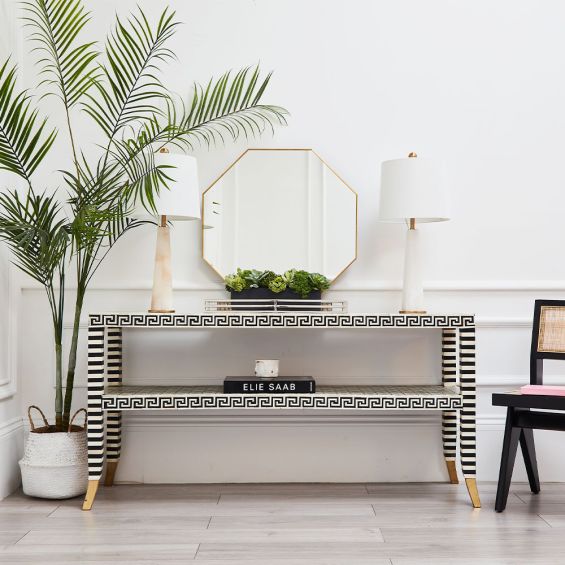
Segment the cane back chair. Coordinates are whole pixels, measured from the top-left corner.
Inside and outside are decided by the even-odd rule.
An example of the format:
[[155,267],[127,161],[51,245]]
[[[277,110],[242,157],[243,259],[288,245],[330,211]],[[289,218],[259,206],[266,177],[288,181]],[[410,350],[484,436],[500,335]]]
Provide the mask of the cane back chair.
[[[507,413],[499,477],[495,506],[496,512],[502,512],[506,506],[517,449],[519,442],[524,460],[531,491],[536,494],[540,492],[540,486],[533,433],[534,429],[565,431],[565,412],[565,400],[565,396],[541,395],[528,395],[516,391],[508,393],[494,393],[492,399],[493,406],[507,406]],[[536,300],[535,304],[530,359],[530,385],[543,385],[543,364],[545,359],[565,360],[565,300]]]

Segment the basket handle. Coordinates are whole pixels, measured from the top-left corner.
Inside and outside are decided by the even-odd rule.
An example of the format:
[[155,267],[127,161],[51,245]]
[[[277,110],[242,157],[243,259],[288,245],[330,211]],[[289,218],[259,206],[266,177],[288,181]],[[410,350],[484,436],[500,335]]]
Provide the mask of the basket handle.
[[69,422],[68,432],[71,432],[72,428],[72,425],[76,417],[80,412],[84,412],[85,414],[85,419],[83,427],[86,427],[87,410],[84,408],[82,408],[77,410],[71,418]]
[[28,418],[30,423],[31,431],[35,431],[37,429],[36,428],[32,419],[31,412],[32,408],[33,409],[37,410],[40,414],[42,418],[45,425],[45,426],[49,426],[49,424],[44,413],[43,412],[38,406],[34,405],[30,405],[28,408]]

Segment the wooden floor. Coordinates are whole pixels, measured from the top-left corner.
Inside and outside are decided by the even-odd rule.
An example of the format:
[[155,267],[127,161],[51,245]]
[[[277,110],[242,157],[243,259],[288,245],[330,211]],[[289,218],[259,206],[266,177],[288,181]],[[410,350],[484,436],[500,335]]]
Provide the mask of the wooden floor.
[[56,502],[31,499],[18,493],[0,502],[0,564],[7,565],[14,563],[40,564],[44,563],[149,564],[181,564],[194,560],[202,565],[497,565],[565,565],[565,484],[544,484],[539,495],[531,495],[526,485],[514,483],[505,514],[496,514],[493,509],[495,484],[480,484],[483,509],[472,510],[464,485],[428,484],[395,484],[157,485],[101,487],[92,512],[81,512],[79,499]]

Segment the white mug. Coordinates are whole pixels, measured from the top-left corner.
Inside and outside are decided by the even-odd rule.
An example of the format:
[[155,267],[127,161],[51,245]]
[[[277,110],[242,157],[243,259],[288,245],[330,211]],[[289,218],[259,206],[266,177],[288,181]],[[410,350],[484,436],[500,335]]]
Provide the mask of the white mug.
[[279,360],[255,360],[255,376],[262,378],[274,378],[278,376],[279,372]]

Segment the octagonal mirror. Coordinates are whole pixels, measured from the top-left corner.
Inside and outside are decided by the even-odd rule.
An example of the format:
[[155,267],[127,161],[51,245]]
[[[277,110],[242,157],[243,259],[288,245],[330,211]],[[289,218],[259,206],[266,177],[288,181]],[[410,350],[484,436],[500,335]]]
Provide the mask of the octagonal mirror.
[[335,280],[357,257],[357,194],[311,149],[250,149],[238,158],[203,194],[203,258],[223,277],[239,268],[269,270],[281,273],[292,268],[321,273],[331,280]]

